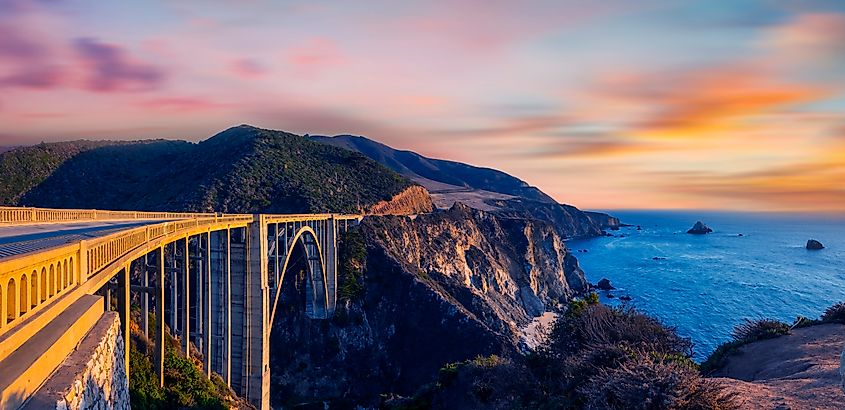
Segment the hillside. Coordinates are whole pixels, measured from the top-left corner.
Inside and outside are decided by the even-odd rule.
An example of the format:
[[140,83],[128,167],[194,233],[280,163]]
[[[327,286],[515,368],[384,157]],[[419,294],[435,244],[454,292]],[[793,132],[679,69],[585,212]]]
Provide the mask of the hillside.
[[792,329],[789,335],[759,341],[740,347],[736,353],[727,358],[727,364],[713,375],[718,381],[739,394],[743,409],[845,409],[845,398],[841,389],[839,371],[840,355],[845,345],[845,325],[834,323]]
[[603,229],[619,226],[620,221],[612,216],[595,212],[584,212],[573,206],[560,204],[537,188],[529,185],[524,181],[500,171],[456,162],[428,158],[410,151],[397,150],[381,143],[359,136],[342,135],[333,137],[311,136],[313,140],[357,151],[374,160],[424,186],[431,194],[432,199],[438,208],[447,209],[457,202],[466,204],[473,208],[496,213],[509,218],[526,218],[552,222],[562,237],[569,238],[601,235]]
[[[18,148],[0,155],[0,204],[48,207],[190,211],[213,211],[234,213],[361,212],[381,201],[388,201],[414,185],[411,181],[354,152],[314,142],[297,135],[243,125],[231,128],[199,143],[161,140],[123,143],[78,141]],[[413,203],[420,209],[409,209],[408,213],[430,209],[426,195],[419,194]]]
[[356,151],[419,183],[432,192],[447,190],[481,190],[550,203],[556,203],[553,199],[538,189],[515,177],[494,169],[478,167],[454,161],[427,158],[411,151],[397,150],[386,145],[360,136],[340,135],[334,137],[314,136],[310,137],[317,141]]

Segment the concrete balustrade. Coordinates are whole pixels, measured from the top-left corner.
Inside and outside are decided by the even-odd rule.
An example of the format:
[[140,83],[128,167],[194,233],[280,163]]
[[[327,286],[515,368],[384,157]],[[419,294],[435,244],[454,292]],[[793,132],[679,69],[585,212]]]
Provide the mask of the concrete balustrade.
[[[0,208],[0,225],[107,220],[150,220],[150,224],[123,230],[101,237],[0,259],[0,371],[9,363],[14,352],[31,344],[33,336],[48,327],[76,301],[93,294],[103,294],[105,310],[111,309],[111,293],[116,290],[124,345],[128,346],[128,322],[132,290],[143,292],[142,317],[146,318],[152,308],[159,324],[166,323],[187,355],[193,343],[203,356],[206,373],[217,372],[234,389],[261,409],[269,407],[269,336],[285,273],[294,247],[300,246],[307,258],[308,274],[305,311],[310,318],[323,319],[332,316],[336,305],[337,233],[362,220],[360,215],[314,214],[288,215],[239,215],[19,208]],[[162,384],[164,326],[158,326],[153,336],[145,324],[142,328],[158,347],[155,363]],[[33,393],[12,383],[2,386],[2,397],[19,397],[12,392]],[[144,281],[133,290],[131,271],[140,265]],[[39,368],[52,371],[56,363],[38,363]],[[125,359],[128,366],[128,348]]]

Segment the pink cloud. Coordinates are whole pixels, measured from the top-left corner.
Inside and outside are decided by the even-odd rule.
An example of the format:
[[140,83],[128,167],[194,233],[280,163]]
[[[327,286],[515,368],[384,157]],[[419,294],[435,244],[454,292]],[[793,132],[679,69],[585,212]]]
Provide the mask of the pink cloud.
[[204,111],[228,107],[229,105],[216,102],[200,98],[190,97],[163,97],[143,101],[137,104],[139,106],[144,109],[148,109],[160,111],[177,112],[191,112]]
[[230,71],[239,77],[246,79],[252,79],[264,76],[268,71],[261,63],[253,59],[245,58],[239,59],[232,62],[230,67]]
[[74,46],[89,70],[89,77],[86,85],[89,90],[96,91],[144,91],[159,88],[165,78],[165,73],[160,69],[154,66],[132,60],[123,49],[116,45],[105,43],[89,38],[81,38],[74,41]]
[[287,61],[291,64],[301,69],[313,70],[341,65],[346,60],[334,41],[326,38],[318,37],[313,38],[302,45],[291,49],[287,55]]

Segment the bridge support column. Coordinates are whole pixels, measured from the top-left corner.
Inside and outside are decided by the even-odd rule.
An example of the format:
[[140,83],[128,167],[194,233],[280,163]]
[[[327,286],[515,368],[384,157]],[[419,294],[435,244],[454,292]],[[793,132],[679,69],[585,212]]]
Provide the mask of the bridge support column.
[[130,277],[130,268],[131,264],[126,264],[118,275],[118,307],[120,322],[120,328],[124,344],[124,355],[125,367],[128,376],[129,369],[130,333],[130,289],[131,282]]
[[212,297],[211,299],[212,291],[211,285],[212,281],[211,256],[211,232],[207,232],[203,238],[204,248],[203,256],[203,265],[204,269],[203,274],[204,279],[202,284],[203,288],[203,327],[202,350],[204,362],[204,368],[207,376],[211,376],[211,341],[212,315],[211,311]]
[[257,214],[248,229],[247,246],[248,271],[247,275],[246,298],[246,356],[243,362],[247,385],[245,390],[247,399],[255,406],[260,409],[269,409],[270,389],[269,344],[270,325],[269,321],[268,256],[267,225],[263,223],[261,216]]
[[[141,312],[141,322],[140,326],[143,333],[148,339],[150,337],[149,328],[149,319],[150,305],[149,307],[150,297],[148,291],[143,291],[140,296]],[[142,286],[146,289],[148,289],[150,285],[149,276],[149,265],[148,260],[149,254],[145,254],[143,259],[142,274]]]
[[191,273],[190,264],[190,258],[189,237],[186,237],[184,241],[182,283],[182,307],[183,311],[182,336],[182,345],[186,358],[190,359],[190,331],[191,327],[190,304],[191,300],[190,295],[190,277]]
[[158,250],[156,269],[155,298],[156,306],[155,351],[155,366],[158,373],[158,379],[159,387],[164,387],[164,356],[165,316],[164,312],[165,292],[165,249],[162,245]]
[[334,314],[336,308],[337,294],[336,288],[337,284],[337,224],[333,216],[326,221],[326,231],[324,237],[326,241],[321,244],[325,250],[324,261],[327,279],[328,303],[327,315],[330,317]]

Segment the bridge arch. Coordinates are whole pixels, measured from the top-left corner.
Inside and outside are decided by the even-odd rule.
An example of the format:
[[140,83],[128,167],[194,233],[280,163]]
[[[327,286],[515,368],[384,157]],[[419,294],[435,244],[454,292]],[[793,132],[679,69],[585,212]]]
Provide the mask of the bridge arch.
[[18,316],[22,316],[28,311],[29,307],[29,287],[27,274],[22,274],[19,283],[19,305]]
[[17,312],[17,294],[16,283],[14,278],[10,278],[7,285],[6,292],[6,317],[2,319],[8,324],[18,317]]
[[303,226],[296,232],[285,251],[285,257],[279,271],[279,276],[276,280],[275,295],[270,295],[272,299],[271,312],[269,324],[272,328],[277,307],[283,288],[282,284],[296,246],[300,246],[306,258],[306,264],[308,268],[306,284],[306,313],[310,311],[309,316],[313,318],[326,318],[328,314],[329,302],[328,282],[326,266],[323,258],[322,245],[319,241],[317,233],[309,226]]
[[37,306],[40,302],[39,295],[39,278],[37,270],[33,270],[30,275],[30,296],[29,294],[30,302],[30,307],[33,308]]

